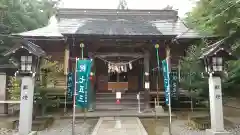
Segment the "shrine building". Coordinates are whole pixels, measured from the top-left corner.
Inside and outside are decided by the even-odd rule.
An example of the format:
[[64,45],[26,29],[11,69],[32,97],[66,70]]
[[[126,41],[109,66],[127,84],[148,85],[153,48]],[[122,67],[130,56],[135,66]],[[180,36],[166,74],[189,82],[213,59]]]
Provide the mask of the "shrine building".
[[[154,99],[159,95],[160,104],[164,104],[164,83],[161,60],[167,59],[169,63],[171,71],[176,73],[176,77],[180,77],[180,72],[179,61],[180,57],[185,55],[186,49],[191,45],[199,41],[204,37],[215,39],[213,37],[202,35],[187,27],[184,23],[178,16],[178,12],[174,10],[129,10],[107,9],[64,9],[59,9],[55,17],[56,21],[52,16],[52,21],[48,26],[34,30],[16,34],[14,35],[23,37],[41,47],[52,60],[60,61],[64,66],[64,72],[62,78],[57,78],[65,83],[63,89],[67,90],[66,76],[70,72],[74,73],[75,67],[75,61],[76,57],[81,58],[81,57],[93,60],[92,73],[93,77],[92,80],[91,99],[96,109],[108,109],[115,107],[115,92],[122,92],[121,106],[130,109],[137,103],[136,94],[140,93],[142,107],[149,108],[154,103]],[[177,96],[181,95],[181,91],[178,86],[174,92]],[[156,49],[158,49],[160,64],[158,71],[157,57],[157,53]]]

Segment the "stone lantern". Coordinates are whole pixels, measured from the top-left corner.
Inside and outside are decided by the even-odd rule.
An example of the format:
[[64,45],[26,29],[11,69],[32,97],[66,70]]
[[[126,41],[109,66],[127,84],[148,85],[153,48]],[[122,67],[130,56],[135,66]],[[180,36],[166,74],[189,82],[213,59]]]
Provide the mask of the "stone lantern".
[[225,40],[226,39],[223,39],[203,49],[203,52],[200,58],[202,61],[204,65],[205,71],[208,76],[209,80],[209,91],[210,105],[211,125],[211,129],[207,129],[206,131],[207,135],[226,135],[230,134],[228,132],[224,130],[224,120],[223,115],[222,98],[221,77],[223,75],[224,71],[224,65],[226,61],[230,60],[234,60],[237,58],[232,55],[232,54],[229,47],[228,47],[224,44]]
[[16,40],[16,45],[4,53],[4,56],[8,56],[11,63],[15,64],[18,70],[15,72],[15,76],[21,77],[21,97],[20,107],[19,128],[19,135],[26,135],[30,133],[31,132],[32,124],[33,101],[34,91],[35,79],[35,75],[39,72],[39,68],[40,60],[44,55],[45,57],[45,53],[40,47],[33,43],[23,39],[18,39],[20,40]]

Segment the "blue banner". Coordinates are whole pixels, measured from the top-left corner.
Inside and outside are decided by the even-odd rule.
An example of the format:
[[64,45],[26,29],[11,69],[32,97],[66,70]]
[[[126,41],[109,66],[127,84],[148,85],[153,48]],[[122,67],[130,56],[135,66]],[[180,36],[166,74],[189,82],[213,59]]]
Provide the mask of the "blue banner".
[[163,60],[162,62],[163,74],[164,78],[164,82],[165,96],[165,101],[168,106],[169,103],[169,94],[170,88],[169,73],[169,69],[168,64],[166,60]]
[[83,108],[87,108],[88,104],[88,98],[89,84],[89,78],[91,70],[91,66],[92,62],[89,60],[83,60],[77,59],[76,62],[76,79],[77,77],[76,84],[76,94],[77,92],[76,99],[76,106]]
[[170,77],[170,83],[171,99],[171,106],[174,108],[179,108],[179,82],[178,71],[178,67],[173,67],[171,68]]
[[71,72],[69,72],[67,76],[67,98],[68,100],[72,100],[73,96],[74,88],[74,84],[75,80],[74,82],[75,79],[74,74]]
[[178,100],[178,95],[179,93],[178,88],[179,90],[178,86],[179,88],[178,77],[178,68],[172,68],[171,71],[170,79],[171,89],[171,98],[175,100]]

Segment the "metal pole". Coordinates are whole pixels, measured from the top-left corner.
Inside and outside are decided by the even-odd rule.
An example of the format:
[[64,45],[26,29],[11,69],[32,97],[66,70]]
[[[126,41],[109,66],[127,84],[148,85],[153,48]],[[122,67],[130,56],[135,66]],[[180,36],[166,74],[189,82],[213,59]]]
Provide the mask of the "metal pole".
[[[81,53],[81,58],[83,61],[84,57],[84,44],[82,43],[80,43]],[[84,114],[84,123],[86,120],[86,112],[87,108],[83,108]],[[88,79],[89,79],[89,78],[88,77]],[[85,102],[85,104],[86,104],[86,103]]]
[[67,102],[66,104],[67,100],[67,90],[66,88],[65,95],[65,99],[64,112],[65,114],[67,111]]
[[156,109],[156,106],[159,106],[159,98],[158,97],[159,93],[158,92],[159,88],[158,81],[159,83],[158,79],[159,81],[158,76],[159,78],[158,73],[156,77],[156,81],[157,93],[157,97],[155,107]]
[[157,117],[156,110],[156,106],[157,102],[156,104],[156,98],[154,98],[155,108],[155,112],[154,110],[155,114],[155,120],[159,119]]
[[158,84],[159,82],[158,81],[159,79],[158,78],[160,74],[160,69],[159,64],[160,66],[159,61],[159,50],[158,52],[159,45],[157,44],[155,45],[157,58],[158,69],[157,78],[156,77],[157,83],[157,104],[159,107],[159,91]]
[[81,55],[82,61],[84,57],[83,56],[83,50],[84,46],[82,46],[81,49]]
[[[172,119],[171,116],[173,115],[171,114],[171,90],[170,90],[170,82],[167,89],[168,89],[168,99],[169,99],[169,103],[168,106],[169,106],[169,135],[172,135],[172,133],[171,133],[171,123],[172,123]],[[168,66],[168,78],[169,78],[168,82],[170,80],[170,71],[169,71],[169,66]],[[168,61],[168,60],[167,60]],[[168,63],[168,62],[167,63]]]
[[75,77],[74,84],[75,82],[74,86],[75,85],[74,89],[73,102],[73,112],[72,127],[72,135],[75,135],[75,119],[76,105],[75,106],[76,102],[76,93],[77,95],[76,90],[76,85],[77,87],[76,82],[77,76],[76,78],[77,74],[76,71],[77,73],[76,69],[77,71],[77,66],[78,58],[76,58],[75,67]]

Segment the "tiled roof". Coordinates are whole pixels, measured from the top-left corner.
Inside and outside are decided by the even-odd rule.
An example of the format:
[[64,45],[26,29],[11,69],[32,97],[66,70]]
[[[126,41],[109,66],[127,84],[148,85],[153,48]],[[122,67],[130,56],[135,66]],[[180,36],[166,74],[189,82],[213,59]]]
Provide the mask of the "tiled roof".
[[44,56],[46,55],[45,51],[42,50],[42,48],[35,44],[29,41],[23,39],[10,49],[2,54],[4,55],[2,56],[8,56],[12,54],[14,52],[21,48],[23,48],[27,50],[33,54],[39,57]]
[[[193,30],[189,30],[179,19],[177,15],[177,11],[171,10],[126,10],[104,9],[59,9],[57,16],[59,20],[57,26],[58,30],[54,30],[60,32],[57,34],[61,34],[65,35],[70,34],[91,35],[89,34],[96,35],[156,35],[170,35],[175,36],[179,35],[178,38],[198,38],[202,36]],[[18,35],[29,35],[36,36],[40,33],[44,34],[43,30],[45,30],[47,35],[51,36],[47,31],[51,31],[50,27],[46,26],[48,27],[38,29],[33,31],[29,31]],[[52,32],[55,33],[56,36],[56,32]]]

